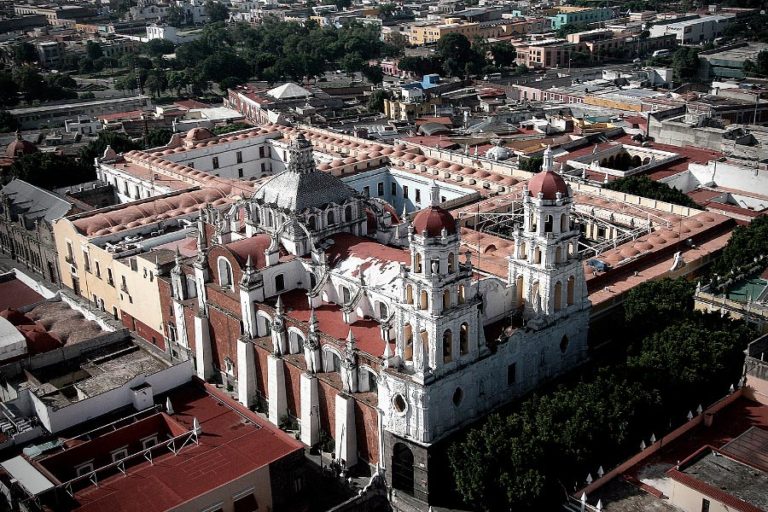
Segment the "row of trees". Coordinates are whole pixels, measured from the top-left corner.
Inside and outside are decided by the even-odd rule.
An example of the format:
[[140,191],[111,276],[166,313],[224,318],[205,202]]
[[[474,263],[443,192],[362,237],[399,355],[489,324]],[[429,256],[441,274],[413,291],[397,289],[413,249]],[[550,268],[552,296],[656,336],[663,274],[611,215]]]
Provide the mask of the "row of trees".
[[725,279],[732,273],[738,273],[750,266],[754,265],[756,260],[768,254],[768,217],[763,216],[754,218],[748,225],[738,226],[734,229],[727,245],[719,257],[712,265],[711,273]]
[[22,65],[9,70],[0,70],[0,106],[7,107],[16,105],[21,98],[29,102],[36,101],[56,100],[77,98],[77,94],[74,90],[78,84],[66,74],[52,74],[42,75],[33,65]]
[[699,208],[698,204],[680,190],[652,180],[646,176],[629,176],[612,181],[604,185],[604,188],[658,200],[670,203],[693,208]]
[[478,510],[554,510],[567,492],[573,492],[600,464],[607,468],[638,451],[642,439],[647,443],[652,433],[659,436],[685,421],[687,411],[712,402],[725,394],[730,384],[738,382],[743,362],[743,350],[755,334],[745,324],[715,315],[693,311],[694,285],[683,279],[646,282],[629,293],[620,325],[612,325],[612,331],[621,332],[626,349],[623,362],[612,361],[590,372],[579,381],[559,387],[551,393],[526,399],[515,412],[505,415],[494,414],[449,447],[449,458],[457,491],[467,504]]

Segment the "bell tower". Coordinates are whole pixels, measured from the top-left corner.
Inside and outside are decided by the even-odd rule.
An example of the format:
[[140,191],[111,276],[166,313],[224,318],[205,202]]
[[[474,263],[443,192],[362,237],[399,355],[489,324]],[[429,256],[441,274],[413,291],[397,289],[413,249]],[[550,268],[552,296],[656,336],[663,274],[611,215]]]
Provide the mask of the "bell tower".
[[532,178],[523,190],[523,222],[514,233],[515,249],[509,260],[509,282],[515,288],[517,307],[523,309],[525,318],[529,320],[536,319],[530,326],[535,328],[543,317],[550,321],[564,314],[570,308],[582,309],[586,287],[578,251],[579,230],[571,224],[570,213],[573,204],[570,190],[562,177],[553,171],[553,156],[550,146],[545,150],[541,172]]

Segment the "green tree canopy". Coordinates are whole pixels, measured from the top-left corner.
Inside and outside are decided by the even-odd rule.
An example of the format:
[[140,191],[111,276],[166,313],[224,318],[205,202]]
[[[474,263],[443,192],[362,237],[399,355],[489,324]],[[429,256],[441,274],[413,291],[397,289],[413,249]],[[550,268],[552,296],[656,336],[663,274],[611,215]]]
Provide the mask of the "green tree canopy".
[[603,187],[608,189],[654,199],[670,203],[693,208],[699,208],[698,204],[691,198],[675,188],[672,188],[664,184],[652,180],[646,176],[629,176],[615,180],[603,185]]
[[80,159],[91,166],[96,157],[101,157],[108,146],[118,153],[123,153],[133,150],[142,149],[139,145],[135,143],[126,135],[118,132],[108,131],[101,131],[96,140],[89,142],[80,152]]
[[226,5],[218,1],[211,0],[207,0],[204,6],[205,12],[208,17],[210,22],[218,22],[227,21],[229,18],[229,11]]
[[38,152],[25,155],[15,159],[8,171],[8,179],[18,178],[45,189],[49,189],[71,185],[95,179],[95,168],[91,165],[84,164],[72,157],[54,153]]

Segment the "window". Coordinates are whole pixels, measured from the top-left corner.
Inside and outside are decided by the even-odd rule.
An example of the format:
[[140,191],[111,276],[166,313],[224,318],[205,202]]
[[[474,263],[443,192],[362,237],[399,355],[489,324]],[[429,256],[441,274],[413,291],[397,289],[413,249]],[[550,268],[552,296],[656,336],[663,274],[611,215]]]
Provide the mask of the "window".
[[127,447],[123,447],[123,448],[118,449],[111,452],[112,461],[115,462],[119,461],[127,457],[128,456],[128,452]]
[[236,151],[236,163],[240,164],[241,163],[243,162],[242,153],[242,151],[238,151],[237,153]]
[[260,168],[262,173],[265,173],[266,171],[266,167],[265,163],[261,163]]
[[243,178],[244,175],[243,170],[242,168],[238,168],[238,178]]
[[366,197],[370,197],[370,188],[369,186],[365,186],[363,189],[363,193]]
[[380,197],[384,195],[384,184],[383,182],[379,182],[377,185],[377,195]]
[[415,201],[418,203],[422,202],[421,201],[421,193],[420,189],[416,189],[415,192]]
[[327,225],[330,226],[331,226],[335,224],[335,215],[333,211],[329,211],[327,214]]
[[91,270],[90,260],[88,252],[84,251],[83,252],[84,264],[84,268],[86,272],[90,272]]
[[710,508],[710,502],[708,499],[704,498],[702,498],[701,512],[709,512]]
[[195,167],[194,162],[190,162],[186,165],[188,165],[188,167],[193,168]]
[[87,462],[74,467],[77,476],[82,476],[87,474],[93,471],[94,467],[93,466],[93,459]]
[[109,268],[107,270],[107,281],[110,286],[114,286],[114,282],[113,277],[112,270],[113,269]]
[[219,158],[217,157],[213,157],[212,160],[213,169],[218,169],[219,167]]
[[394,196],[392,197],[397,196],[397,185],[394,181],[392,184],[391,182],[391,195]]
[[508,366],[507,377],[508,385],[512,385],[516,383],[516,363],[513,363]]
[[224,257],[220,257],[218,261],[219,279],[219,285],[223,288],[228,288],[226,287],[234,288],[232,269],[230,263]]
[[100,263],[97,260],[95,263],[95,271],[96,277],[100,279],[101,277]]
[[174,324],[170,323],[168,325],[168,337],[171,342],[176,342],[177,338],[176,329]]
[[408,200],[409,194],[408,186],[403,186],[403,198]]
[[153,436],[152,436],[141,439],[142,449],[145,450],[154,446],[157,444],[157,436],[155,435]]
[[349,288],[343,286],[342,289],[342,300],[344,304],[346,304],[350,302],[351,296]]
[[452,345],[453,341],[452,335],[452,331],[449,329],[444,332],[443,339],[443,362],[448,363],[452,361],[452,352],[453,348]]
[[285,286],[284,279],[284,275],[282,274],[278,274],[275,278],[275,288],[277,292],[284,290]]
[[262,146],[260,147],[259,148],[259,158],[264,158],[265,154],[264,151],[264,147]]

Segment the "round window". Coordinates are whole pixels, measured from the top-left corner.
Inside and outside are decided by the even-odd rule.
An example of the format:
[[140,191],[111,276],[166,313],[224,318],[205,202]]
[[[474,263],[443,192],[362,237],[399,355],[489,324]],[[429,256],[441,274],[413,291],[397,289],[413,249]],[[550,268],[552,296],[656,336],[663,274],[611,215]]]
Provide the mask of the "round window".
[[404,398],[401,394],[396,394],[393,399],[392,403],[395,411],[399,413],[403,413],[406,409],[407,405]]
[[463,392],[461,388],[457,388],[454,393],[452,398],[454,405],[458,407],[461,403],[463,399]]

